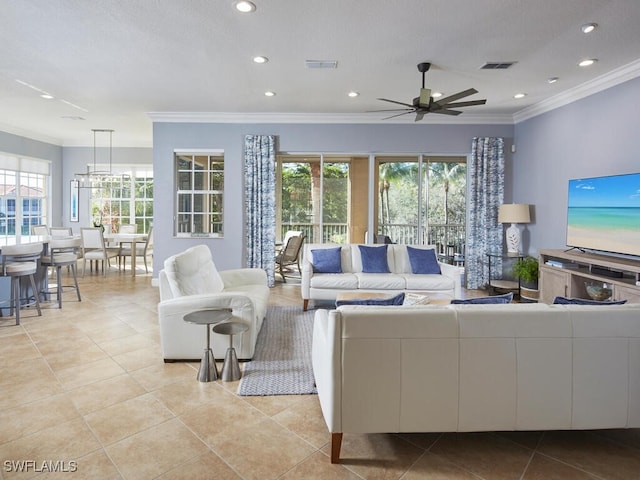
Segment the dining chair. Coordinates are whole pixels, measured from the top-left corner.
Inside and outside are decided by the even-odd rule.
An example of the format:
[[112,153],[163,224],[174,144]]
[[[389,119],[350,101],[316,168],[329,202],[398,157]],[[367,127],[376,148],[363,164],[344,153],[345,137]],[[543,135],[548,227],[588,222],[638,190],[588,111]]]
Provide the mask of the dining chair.
[[[48,253],[41,257],[41,265],[45,267],[52,267],[56,269],[56,278],[57,282],[56,289],[56,296],[59,308],[62,308],[62,298],[63,288],[61,271],[63,267],[68,267],[73,277],[74,286],[67,286],[76,290],[78,301],[82,301],[77,280],[77,274],[76,269],[78,257],[76,252],[78,244],[77,238],[52,238],[49,243]],[[44,293],[50,295],[50,291],[45,289]]]
[[[7,245],[2,247],[2,266],[1,275],[11,279],[9,306],[11,316],[15,308],[16,325],[20,325],[20,310],[22,306],[21,289],[20,280],[27,276],[30,282],[31,292],[39,317],[42,315],[38,295],[39,290],[37,287],[34,275],[37,273],[38,265],[43,249],[43,243],[36,242],[27,244]],[[27,297],[31,300],[31,294]]]
[[73,235],[71,227],[51,227],[49,230],[49,234],[53,237],[69,237]]
[[[144,260],[145,270],[148,274],[147,256],[153,256],[153,227],[150,227],[146,240],[144,244],[136,244],[135,255],[138,257],[143,257]],[[126,256],[132,257],[131,243],[122,243],[121,245],[119,257],[119,266],[121,261],[123,267],[126,269]]]
[[[123,234],[133,234],[137,233],[137,225],[135,224],[121,224],[118,229],[118,233]],[[131,248],[131,243],[129,242],[119,242],[118,246],[121,248],[126,247]]]
[[106,275],[105,261],[110,268],[110,259],[119,256],[119,247],[108,247],[105,245],[104,236],[101,227],[95,227],[93,228],[81,228],[83,267],[83,273],[82,275],[84,278],[86,266],[86,260],[99,262],[98,261],[102,262],[103,275]]
[[32,225],[31,228],[31,233],[32,235],[45,236],[50,234],[49,229],[46,225]]

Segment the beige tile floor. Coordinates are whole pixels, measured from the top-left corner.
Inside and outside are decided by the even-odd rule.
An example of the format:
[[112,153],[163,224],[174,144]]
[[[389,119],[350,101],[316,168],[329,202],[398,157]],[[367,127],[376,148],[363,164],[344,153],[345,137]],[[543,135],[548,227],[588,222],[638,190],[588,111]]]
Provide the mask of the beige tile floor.
[[[13,317],[0,318],[0,476],[5,479],[66,477],[76,479],[383,479],[640,479],[640,429],[579,432],[546,432],[344,435],[341,465],[331,465],[328,456],[328,434],[315,396],[238,397],[236,383],[200,383],[196,381],[197,362],[164,364],[160,355],[156,308],[159,294],[148,275],[131,276],[112,269],[105,278],[92,272],[81,280],[82,302],[77,302],[72,291],[65,295],[62,311],[47,303],[40,318],[33,311],[23,310],[23,324],[15,327]],[[300,305],[299,288],[294,279],[285,285],[280,283],[272,290],[271,303]],[[73,473],[47,473],[47,469],[77,470]],[[19,472],[19,461],[30,462]]]

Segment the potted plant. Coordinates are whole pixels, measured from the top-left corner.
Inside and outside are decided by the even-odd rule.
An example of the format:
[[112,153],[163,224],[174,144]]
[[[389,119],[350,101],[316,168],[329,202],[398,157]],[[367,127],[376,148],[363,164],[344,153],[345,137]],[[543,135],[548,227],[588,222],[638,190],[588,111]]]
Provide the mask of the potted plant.
[[534,301],[537,301],[539,292],[538,289],[539,263],[537,259],[528,255],[514,264],[513,269],[513,275],[520,280],[521,294],[521,298]]

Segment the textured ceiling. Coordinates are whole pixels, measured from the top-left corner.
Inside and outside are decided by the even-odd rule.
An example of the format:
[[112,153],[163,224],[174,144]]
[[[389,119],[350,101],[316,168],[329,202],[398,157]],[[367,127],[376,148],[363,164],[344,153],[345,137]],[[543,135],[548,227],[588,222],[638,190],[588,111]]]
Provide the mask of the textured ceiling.
[[[385,114],[364,112],[391,107],[375,99],[382,97],[408,102],[418,94],[422,78],[415,65],[426,60],[434,64],[426,76],[426,86],[449,95],[474,86],[480,93],[464,100],[487,98],[486,106],[469,107],[454,121],[510,121],[540,105],[613,75],[626,79],[637,75],[640,52],[640,0],[254,0],[258,8],[254,14],[239,14],[229,0],[0,0],[0,130],[67,145],[91,145],[93,127],[114,129],[114,146],[150,146],[152,142],[152,111],[179,117],[255,121],[271,118],[328,121],[381,121]],[[304,68],[304,60],[336,60],[339,68],[326,70]],[[516,61],[509,70],[479,70],[487,61]],[[425,122],[453,122],[451,116],[427,114]],[[580,25],[594,21],[600,26],[591,35],[583,35]],[[593,67],[580,68],[575,65],[583,58],[598,58]],[[269,62],[260,66],[251,61],[255,55],[268,56]],[[47,101],[25,83],[55,96]],[[412,114],[386,122],[413,122]],[[275,98],[264,97],[265,90],[277,92]],[[346,96],[351,89],[361,94],[353,99]],[[527,92],[525,99],[512,98],[518,92]],[[560,77],[557,83],[547,84],[548,77]]]

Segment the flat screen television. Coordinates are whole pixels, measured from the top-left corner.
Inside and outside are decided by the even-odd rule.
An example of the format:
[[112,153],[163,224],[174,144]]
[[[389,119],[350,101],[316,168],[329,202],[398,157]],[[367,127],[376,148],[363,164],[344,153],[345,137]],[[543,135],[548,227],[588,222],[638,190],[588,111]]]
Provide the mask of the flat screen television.
[[640,173],[569,180],[568,193],[567,236],[566,242],[568,246],[636,256],[640,256]]

